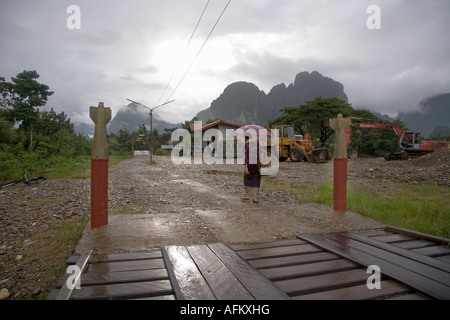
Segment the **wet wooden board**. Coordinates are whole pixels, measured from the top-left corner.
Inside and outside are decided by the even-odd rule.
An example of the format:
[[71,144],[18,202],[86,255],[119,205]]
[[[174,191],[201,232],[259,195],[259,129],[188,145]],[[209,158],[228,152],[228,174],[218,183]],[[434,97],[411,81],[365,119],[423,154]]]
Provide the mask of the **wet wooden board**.
[[[308,239],[300,239],[303,244],[314,244],[319,251],[309,253],[292,250],[289,255],[281,256],[274,255],[261,258],[259,253],[250,254],[251,250],[258,250],[261,246],[267,253],[271,243],[264,244],[264,247],[256,243],[255,247],[242,245],[232,246],[238,254],[247,257],[247,262],[259,270],[289,295],[293,299],[350,299],[354,300],[367,299],[387,299],[405,297],[413,299],[432,299],[432,297],[418,292],[408,284],[399,281],[382,274],[381,289],[370,290],[366,283],[369,276],[366,265],[348,259],[334,250],[330,250],[320,244],[306,241]],[[410,247],[431,246],[437,244],[411,235],[396,235],[390,231],[382,229],[357,232],[353,234],[373,239],[381,248],[384,244],[390,248],[402,249],[400,246],[392,247],[406,241],[426,241],[420,244],[418,242]],[[406,253],[397,250],[397,253],[425,261],[429,258],[422,256],[420,258],[412,252]],[[341,250],[346,251],[347,236],[340,241]],[[291,242],[286,246],[300,245],[300,243]],[[389,242],[380,242],[376,237]],[[436,261],[427,261],[434,265]]]
[[[346,299],[352,299],[356,300],[362,298],[359,286],[363,286],[365,290],[369,291],[365,285],[368,276],[365,270],[361,268],[359,264],[352,262],[326,250],[317,246],[312,246],[315,248],[314,252],[292,248],[293,250],[284,249],[284,253],[290,255],[280,256],[276,250],[274,251],[264,250],[267,253],[272,251],[273,255],[265,255],[253,254],[249,254],[251,250],[260,250],[250,246],[233,246],[237,253],[248,258],[248,263],[257,268],[276,285],[293,299],[309,299],[314,298],[313,294],[317,294],[317,299],[333,299],[340,291],[333,291],[336,290],[345,289]],[[377,294],[367,295],[367,298],[375,298],[384,297],[392,295],[391,291],[386,290],[383,294]],[[298,243],[289,243],[286,247],[298,246]],[[302,240],[302,245],[308,245],[306,241]],[[263,248],[270,248],[270,243]]]
[[[129,253],[101,254],[93,254],[87,266],[81,275],[81,289],[74,289],[68,298],[72,300],[86,299],[90,300],[95,299],[157,299],[170,300],[174,299],[174,294],[167,271],[164,264],[161,251],[153,251],[149,252]],[[66,280],[70,274],[64,274],[59,280],[57,286],[58,290],[54,290],[46,299],[51,299],[55,297],[55,293],[66,290]],[[80,259],[80,255],[73,255],[66,261],[69,264]]]
[[269,279],[273,281],[278,281],[286,279],[295,278],[305,277],[311,275],[325,274],[333,271],[341,271],[354,269],[358,267],[358,265],[352,262],[345,259],[339,259],[335,260],[302,264],[300,268],[298,265],[278,267],[272,268],[267,268],[260,271]]
[[[385,297],[405,295],[410,295],[410,289],[406,286],[394,280],[381,280],[380,289],[376,289],[368,290],[366,284],[359,285],[324,291],[304,295],[296,297],[293,299],[310,300],[355,300],[356,296],[359,300],[378,299]],[[422,296],[422,299],[427,299],[427,296]]]
[[[75,264],[80,272],[78,275],[74,273],[75,279],[74,277],[73,285],[77,284],[75,283],[80,283],[81,275],[86,269],[88,265],[93,252],[94,251],[90,250],[85,252],[79,256],[76,263]],[[69,285],[68,285],[61,287],[61,288],[55,298],[55,300],[68,300],[73,294],[73,290],[75,290],[75,287],[69,287]]]
[[164,247],[163,252],[172,282],[174,284],[176,298],[189,300],[200,299],[210,300],[217,299],[264,299],[268,300],[283,299],[288,299],[288,296],[239,256],[228,246],[222,243],[186,247],[174,246]]
[[[422,237],[416,233],[407,231],[403,233],[393,229],[379,229],[369,231],[307,235],[298,235],[301,239],[282,240],[262,243],[229,245],[220,243],[186,246],[168,246],[152,252],[93,254],[81,276],[81,289],[71,291],[69,299],[157,299],[162,300],[185,299],[225,300],[278,299],[303,299],[307,300],[326,299],[349,299],[353,300],[370,299],[448,299],[450,255],[445,239],[437,239],[432,236]],[[382,270],[381,289],[370,290],[366,284],[368,278],[367,267],[370,263],[379,265]],[[57,288],[46,299],[53,299],[64,290],[66,278],[70,275],[66,274],[60,278]],[[82,255],[74,255],[67,260],[68,264],[75,264],[82,260]]]
[[409,241],[415,239],[409,236],[403,237],[399,237],[394,235],[369,237],[352,233],[335,233],[333,234],[307,235],[298,235],[302,240],[306,240],[319,246],[365,266],[376,265],[380,267],[382,274],[389,276],[433,297],[439,299],[450,299],[450,269],[448,264],[442,261],[438,261],[417,253],[416,250],[409,250],[396,246],[391,243],[395,237],[396,241]]
[[172,294],[172,288],[169,280],[144,281],[134,282],[130,283],[112,284],[92,286],[87,286],[83,287],[79,290],[74,291],[71,297],[72,300],[78,300],[85,299],[94,300],[99,299],[103,300],[110,299],[125,299],[161,296]]
[[192,259],[184,246],[170,246],[162,248],[168,272],[174,286],[175,295],[178,300],[187,300],[191,299],[208,300],[214,300],[215,296],[211,290]]

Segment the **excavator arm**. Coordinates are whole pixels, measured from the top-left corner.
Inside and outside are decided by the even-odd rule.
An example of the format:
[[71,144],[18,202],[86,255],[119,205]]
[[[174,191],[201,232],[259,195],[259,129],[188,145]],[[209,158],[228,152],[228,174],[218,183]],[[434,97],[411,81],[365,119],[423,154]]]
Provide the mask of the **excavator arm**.
[[[351,130],[354,128],[359,129],[380,129],[394,132],[399,140],[399,147],[405,152],[410,155],[414,154],[418,155],[432,152],[440,148],[444,148],[448,147],[448,143],[444,141],[436,141],[420,140],[420,132],[404,131],[399,125],[380,120],[360,118],[351,118],[363,122],[358,122],[352,123],[351,127],[346,132],[346,145],[348,146],[351,134]],[[400,159],[405,159],[409,158],[403,153],[397,153],[393,154],[384,155],[386,160]]]

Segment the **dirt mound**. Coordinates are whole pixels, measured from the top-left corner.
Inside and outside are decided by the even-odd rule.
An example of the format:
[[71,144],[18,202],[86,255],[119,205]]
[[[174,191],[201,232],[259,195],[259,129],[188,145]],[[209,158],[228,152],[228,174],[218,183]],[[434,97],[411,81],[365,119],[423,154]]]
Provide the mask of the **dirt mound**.
[[394,161],[385,161],[381,158],[373,159],[351,159],[349,162],[349,173],[351,177],[368,178],[381,181],[386,180],[400,182],[404,182],[412,184],[429,184],[450,187],[450,149],[441,149],[432,153],[413,159],[404,161],[400,160]]
[[436,151],[412,160],[412,161],[415,165],[422,166],[432,166],[449,165],[450,163],[450,148],[444,148],[442,149],[436,150]]

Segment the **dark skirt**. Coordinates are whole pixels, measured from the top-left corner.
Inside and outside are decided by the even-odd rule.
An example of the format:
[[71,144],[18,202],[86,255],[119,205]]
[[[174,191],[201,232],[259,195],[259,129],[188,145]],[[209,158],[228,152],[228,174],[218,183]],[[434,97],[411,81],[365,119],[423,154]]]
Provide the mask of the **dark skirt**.
[[249,173],[250,174],[246,175],[244,173],[244,186],[255,187],[260,187],[261,177],[257,164],[247,164]]

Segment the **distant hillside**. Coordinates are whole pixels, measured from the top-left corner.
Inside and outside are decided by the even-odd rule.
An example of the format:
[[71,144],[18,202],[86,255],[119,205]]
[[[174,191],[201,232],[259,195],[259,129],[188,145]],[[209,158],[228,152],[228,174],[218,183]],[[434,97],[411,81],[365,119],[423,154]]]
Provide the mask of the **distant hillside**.
[[322,97],[327,98],[336,97],[348,101],[342,84],[330,78],[322,76],[318,71],[310,72],[302,72],[296,75],[294,83],[287,86],[283,83],[277,85],[272,88],[268,94],[258,88],[255,84],[246,82],[235,82],[226,87],[223,93],[216,99],[211,104],[209,108],[201,111],[196,116],[205,123],[208,120],[217,118],[237,124],[254,124],[266,125],[269,120],[280,116],[279,110],[285,107],[294,107],[302,104],[317,97]]
[[399,113],[398,117],[413,131],[419,131],[424,137],[428,137],[433,134],[439,133],[444,134],[450,130],[450,93],[446,93],[423,99],[419,104],[419,111],[408,113]]
[[[140,125],[143,124],[149,129],[150,123],[149,113],[144,110],[141,110],[141,108],[133,103],[130,103],[127,107],[123,109],[118,111],[114,118],[107,124],[107,133],[117,133],[121,129],[126,129],[130,132],[137,131]],[[157,130],[161,132],[166,128],[174,128],[180,125],[169,123],[159,119],[158,116],[153,113],[152,126],[153,130]]]

